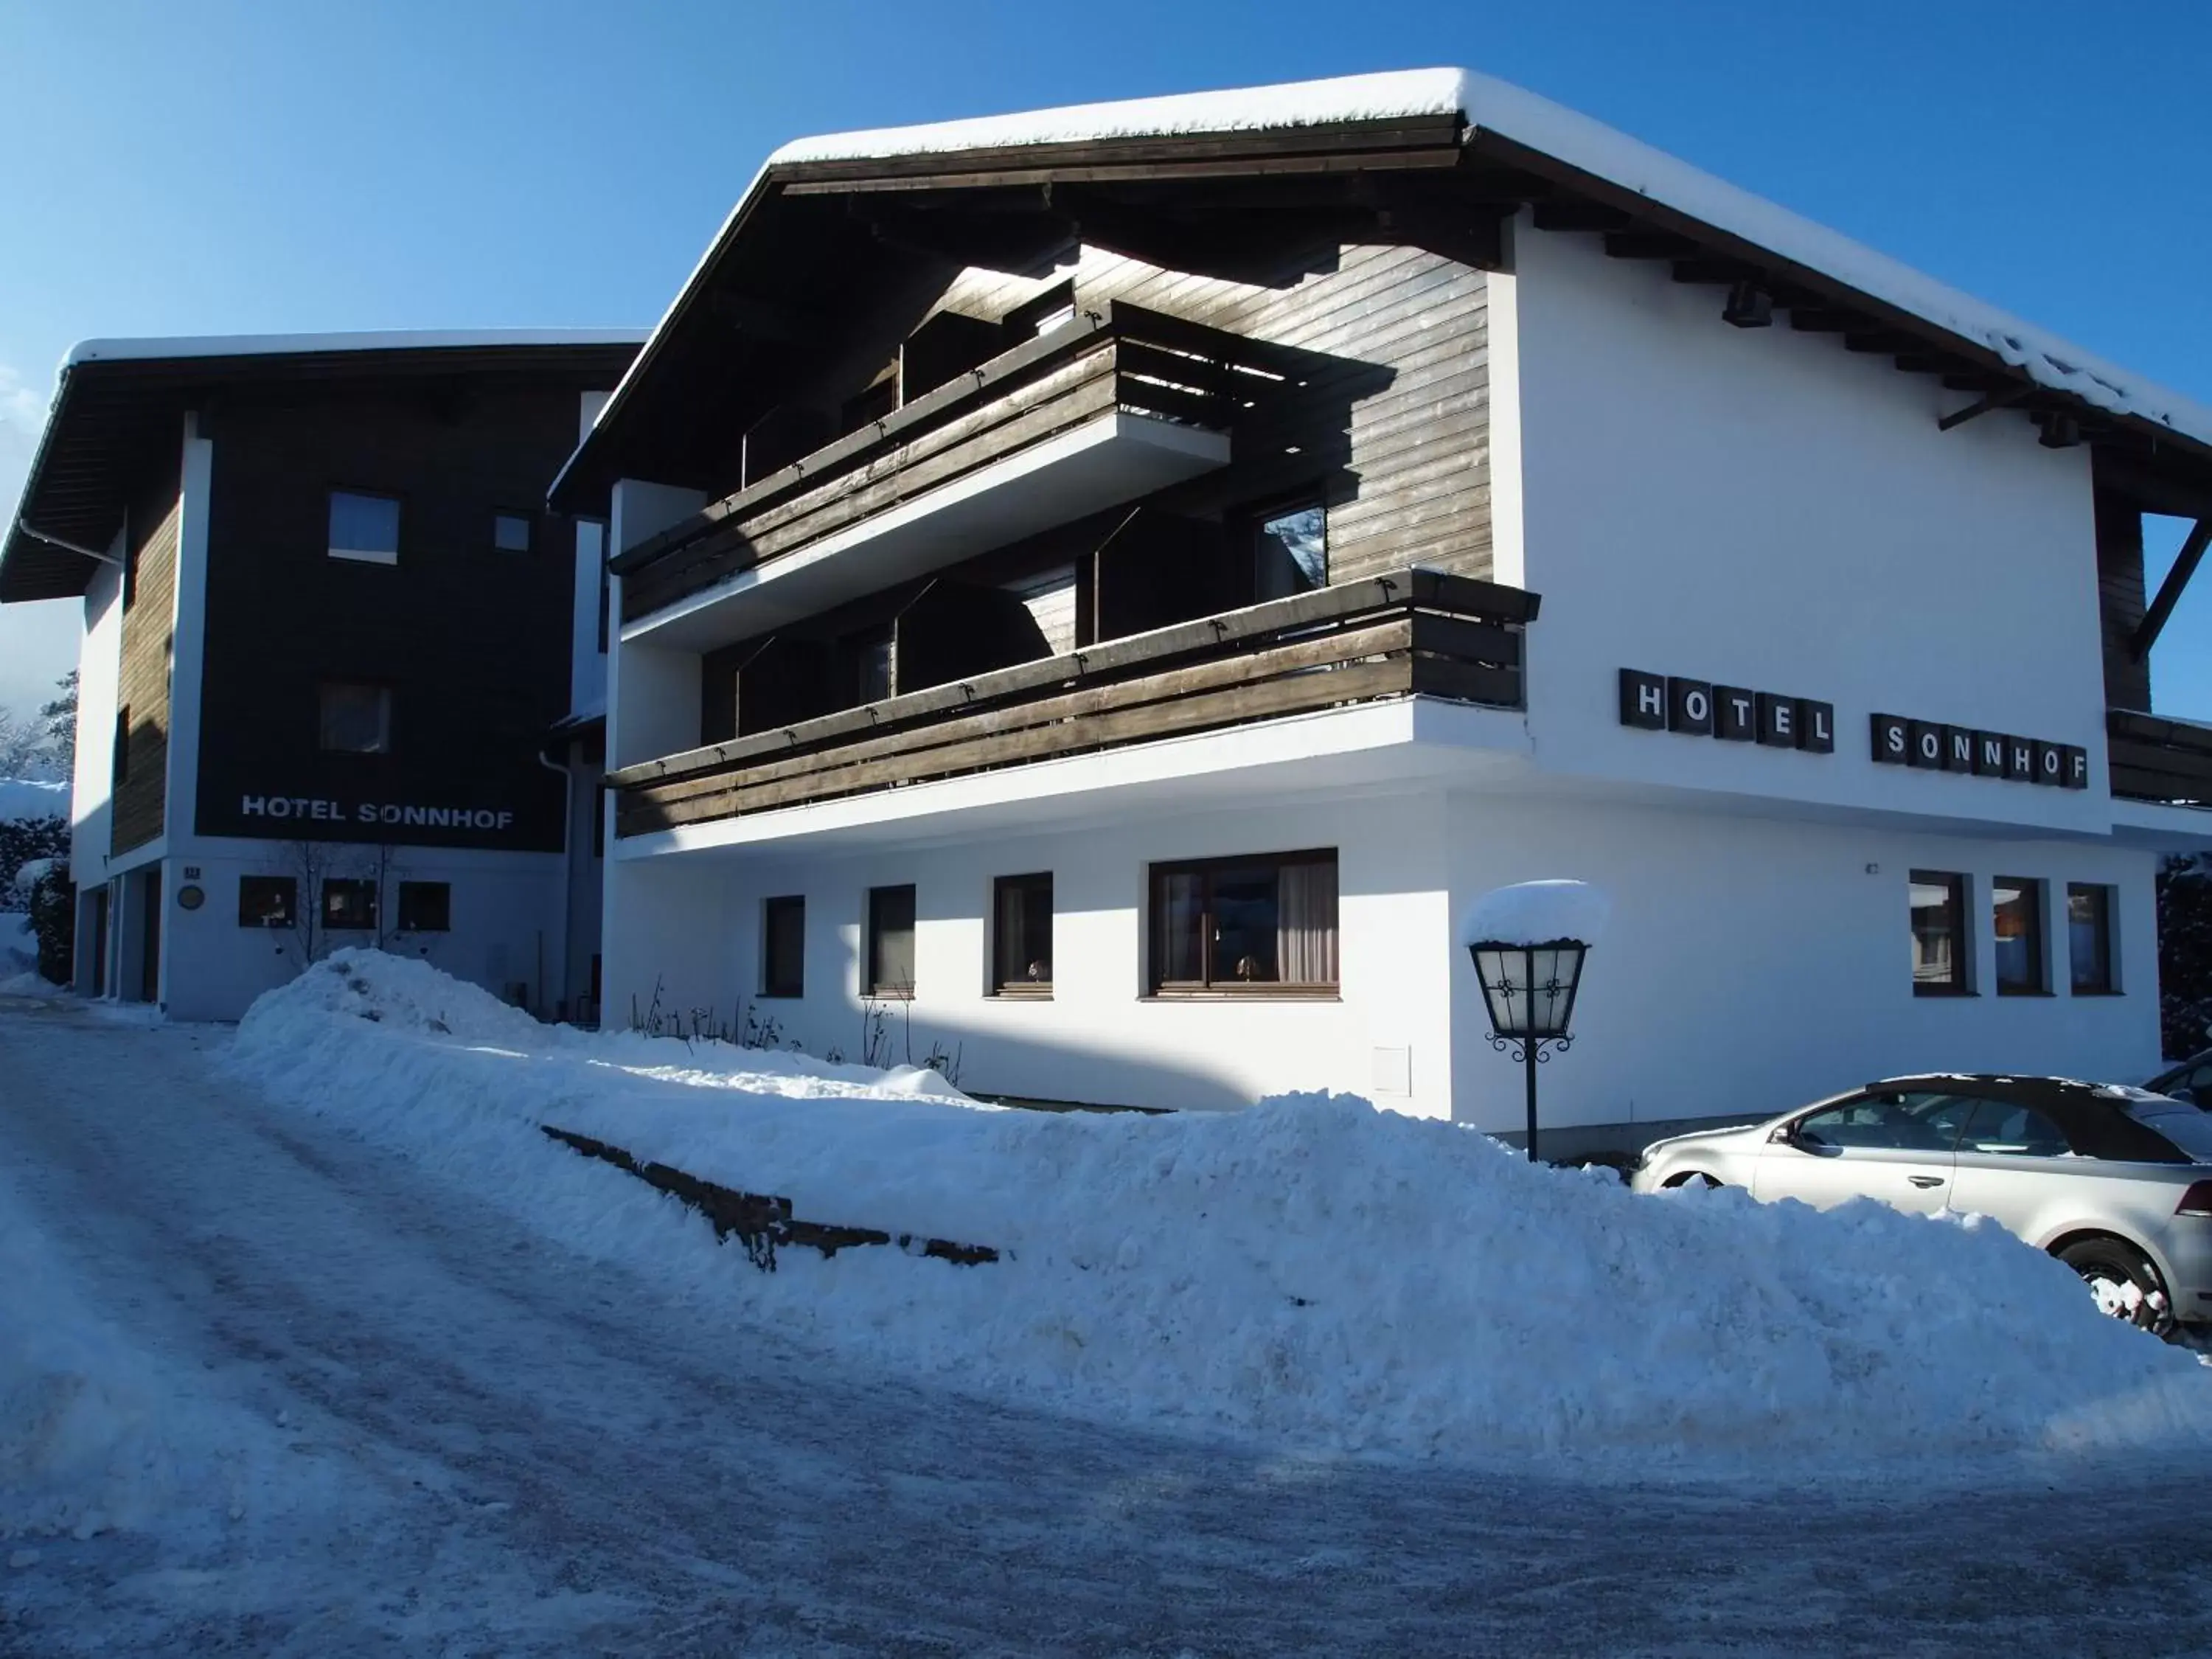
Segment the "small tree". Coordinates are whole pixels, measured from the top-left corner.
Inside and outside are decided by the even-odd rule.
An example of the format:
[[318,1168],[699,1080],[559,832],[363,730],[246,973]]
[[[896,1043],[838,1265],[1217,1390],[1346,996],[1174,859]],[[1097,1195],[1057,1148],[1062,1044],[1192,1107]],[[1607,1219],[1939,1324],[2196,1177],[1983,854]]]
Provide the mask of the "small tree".
[[2185,1058],[2206,1045],[2212,1020],[2212,872],[2201,855],[2179,855],[2166,860],[2158,877],[2157,891],[2162,1043],[2168,1059]]
[[38,716],[44,731],[45,745],[58,777],[66,781],[73,777],[78,696],[78,671],[73,668],[57,682],[58,696],[40,707]]
[[295,957],[295,972],[302,972],[327,954],[331,945],[322,922],[322,887],[326,879],[343,874],[347,866],[343,845],[303,838],[287,844],[282,872],[294,878],[295,891],[289,931]]
[[67,858],[60,857],[49,863],[29,884],[29,914],[38,955],[38,973],[50,982],[64,985],[73,982],[74,892]]

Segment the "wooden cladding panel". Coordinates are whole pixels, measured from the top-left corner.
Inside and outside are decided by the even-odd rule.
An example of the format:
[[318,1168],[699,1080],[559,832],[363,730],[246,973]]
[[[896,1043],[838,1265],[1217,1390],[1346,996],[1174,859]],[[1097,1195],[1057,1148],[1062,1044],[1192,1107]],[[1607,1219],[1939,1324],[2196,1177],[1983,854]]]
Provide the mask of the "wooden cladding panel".
[[2094,520],[2101,635],[2107,708],[2148,712],[2151,707],[2148,660],[2135,657],[2130,643],[2147,611],[2142,514],[2137,503],[2101,489],[2094,495]]
[[[1324,381],[1310,385],[1265,416],[1239,426],[1231,468],[1179,491],[1177,507],[1222,512],[1325,477],[1330,487],[1329,557],[1332,580],[1353,580],[1414,562],[1471,576],[1488,577],[1492,568],[1486,272],[1417,246],[1317,245],[1304,252],[1304,275],[1275,288],[1163,269],[1097,248],[1085,248],[1074,276],[1079,305],[1121,300],[1233,333],[1330,356],[1382,383],[1344,403]],[[1041,282],[969,270],[940,301],[949,310],[999,316],[1042,289]]]
[[114,790],[111,819],[111,851],[118,854],[157,840],[165,829],[167,747],[171,726],[171,689],[180,508],[173,483],[161,498],[134,507],[130,531],[130,602],[122,617],[118,703],[129,711],[125,764]]
[[2212,806],[2212,727],[2160,719],[2146,714],[2114,708],[2107,715],[2108,748],[2112,791],[2115,795],[2151,801]]

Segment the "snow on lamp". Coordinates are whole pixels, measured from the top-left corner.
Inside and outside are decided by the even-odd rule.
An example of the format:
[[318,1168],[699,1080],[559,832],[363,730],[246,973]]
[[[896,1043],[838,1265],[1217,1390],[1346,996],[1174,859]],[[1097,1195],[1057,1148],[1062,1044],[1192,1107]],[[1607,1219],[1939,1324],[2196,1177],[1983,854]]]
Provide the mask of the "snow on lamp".
[[1523,883],[1495,890],[1477,902],[1463,924],[1462,935],[1473,960],[1492,1028],[1491,1042],[1500,1052],[1516,1052],[1525,1070],[1528,1152],[1531,1162],[1538,1157],[1536,1066],[1549,1057],[1546,1049],[1564,1050],[1572,1042],[1571,1024],[1587,951],[1607,921],[1610,907],[1601,891],[1580,881],[1550,880]]

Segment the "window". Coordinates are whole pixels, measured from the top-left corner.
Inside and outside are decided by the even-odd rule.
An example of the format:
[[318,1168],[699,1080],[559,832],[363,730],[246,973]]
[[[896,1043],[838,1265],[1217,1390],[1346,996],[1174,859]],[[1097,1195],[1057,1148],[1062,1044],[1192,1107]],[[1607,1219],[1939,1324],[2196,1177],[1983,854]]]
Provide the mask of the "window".
[[2043,1158],[2065,1157],[2074,1150],[2066,1134],[2052,1119],[2030,1106],[1992,1099],[1978,1100],[1957,1149],[1961,1152]]
[[913,997],[915,980],[915,888],[912,884],[871,889],[869,895],[867,921],[866,992],[875,997],[905,999]]
[[1308,501],[1269,514],[1258,521],[1255,529],[1255,597],[1262,601],[1314,590],[1327,585],[1326,515],[1321,501]]
[[294,877],[242,876],[240,882],[238,922],[241,927],[289,927],[295,924],[297,886]]
[[1942,1093],[1897,1091],[1864,1094],[1797,1121],[1794,1136],[1799,1146],[1841,1149],[1879,1150],[1947,1154],[1953,1150],[1960,1130],[1978,1103],[1971,1098]]
[[398,552],[400,502],[394,497],[333,489],[329,495],[329,553],[331,557],[386,564],[396,564]]
[[1994,878],[1991,890],[1995,939],[1994,966],[1996,991],[2001,995],[2042,994],[2045,992],[2042,884],[2034,879],[2000,876]]
[[450,932],[451,890],[447,882],[402,881],[398,884],[397,905],[397,930],[404,933]]
[[2067,915],[2070,964],[2070,989],[2075,995],[2114,994],[2118,988],[2113,970],[2112,944],[2112,888],[2104,885],[2069,884],[2067,891]]
[[356,682],[325,682],[319,687],[319,746],[324,751],[368,754],[390,753],[391,693],[388,687]]
[[118,787],[127,779],[131,723],[131,709],[129,704],[119,707],[117,713],[111,759],[111,784]]
[[1970,991],[1966,975],[1966,878],[1960,874],[1915,870],[1910,875],[1913,991],[1917,995],[1966,994]]
[[603,655],[608,651],[611,616],[611,574],[607,568],[606,523],[599,520],[579,520],[579,553],[590,558],[597,571],[598,590],[597,651]]
[[497,551],[526,553],[531,547],[532,519],[525,514],[501,512],[495,514],[493,520],[493,545]]
[[1338,984],[1337,856],[1332,849],[1152,866],[1151,888],[1152,935],[1151,982],[1153,994],[1249,990],[1333,992]]
[[1049,872],[998,878],[994,884],[994,990],[1003,995],[1049,995],[1052,985],[1053,878]]
[[322,916],[324,927],[334,930],[374,930],[377,921],[377,886],[372,880],[351,878],[328,878],[323,883]]
[[768,998],[800,998],[804,994],[805,900],[801,896],[771,897],[763,902],[762,996]]
[[889,626],[848,637],[845,642],[852,668],[852,687],[856,706],[883,700],[894,694],[894,631]]

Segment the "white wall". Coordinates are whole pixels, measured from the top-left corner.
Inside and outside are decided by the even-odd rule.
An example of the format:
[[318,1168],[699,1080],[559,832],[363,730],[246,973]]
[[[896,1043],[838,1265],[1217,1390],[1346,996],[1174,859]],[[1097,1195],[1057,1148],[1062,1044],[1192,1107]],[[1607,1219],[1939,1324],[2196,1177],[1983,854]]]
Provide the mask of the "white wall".
[[[684,867],[729,872],[719,911],[698,898],[660,926],[686,939],[712,941],[716,994],[702,1000],[729,1015],[739,996],[752,1000],[760,988],[762,900],[794,892],[807,899],[806,996],[753,1005],[817,1055],[834,1045],[850,1060],[860,1057],[860,992],[868,888],[912,882],[917,889],[916,994],[908,1007],[892,1006],[892,1059],[920,1058],[933,1043],[963,1051],[963,1085],[989,1092],[1057,1100],[1193,1109],[1232,1108],[1287,1089],[1329,1089],[1369,1095],[1400,1109],[1442,1116],[1450,1100],[1446,977],[1434,969],[1449,945],[1439,796],[1264,803],[1198,815],[1129,814],[1129,821],[1048,834],[1005,834],[821,859],[772,851],[668,857],[610,866],[617,884],[647,868],[682,884]],[[1322,847],[1340,849],[1341,1000],[1147,1000],[1143,922],[1151,862]],[[990,996],[988,916],[994,877],[1049,871],[1054,878],[1054,994],[1049,1001]],[[1376,1094],[1376,1048],[1410,1050],[1412,1094]],[[627,1017],[610,995],[610,1022]]]
[[[396,921],[397,884],[400,881],[446,881],[451,887],[451,932],[389,938],[385,949],[426,959],[447,973],[501,995],[514,982],[528,984],[532,999],[557,997],[565,868],[562,855],[427,848],[397,848],[382,902]],[[289,931],[239,926],[239,883],[243,874],[299,875],[290,843],[228,839],[201,842],[191,857],[173,856],[166,861],[162,920],[167,1012],[179,1019],[236,1019],[259,993],[290,980],[302,966],[303,942]],[[344,863],[333,875],[368,877],[373,849],[331,843],[327,851]],[[329,946],[374,944],[374,934],[343,933],[326,935]],[[198,886],[205,898],[198,910],[183,909],[178,894],[187,884]],[[299,902],[315,902],[302,884]]]
[[[608,665],[608,766],[613,769],[697,745],[700,729],[700,658],[697,653],[623,642],[617,641]],[[698,511],[706,502],[702,492],[630,479],[619,480],[612,489],[611,537],[616,552],[623,551]],[[615,580],[611,601],[614,629],[618,635],[623,599],[621,579]]]
[[[1588,963],[1571,1049],[1544,1066],[1540,1080],[1544,1122],[1566,1125],[1771,1112],[1885,1075],[1921,1070],[2019,1070],[2139,1081],[2160,1066],[2153,854],[2093,842],[1947,835],[1713,812],[1456,794],[1449,807],[1455,911],[1493,885],[1564,876],[1596,882],[1612,896],[1615,914]],[[1979,995],[1918,999],[1911,988],[1907,880],[1916,866],[1969,875],[1969,927]],[[1520,1070],[1489,1049],[1473,968],[1460,951],[1451,965],[1461,1067],[1456,1115],[1487,1128],[1519,1129],[1523,1117]],[[1990,878],[2000,874],[2047,881],[2046,951],[2055,995],[2002,997],[1994,992]],[[2120,996],[2070,996],[2063,898],[2069,881],[2115,885]]]
[[[1492,459],[1501,467],[1517,449],[1520,476],[1498,486],[1518,501],[1525,584],[1542,594],[1542,616],[1528,633],[1528,718],[1540,764],[1549,769],[2099,832],[2110,829],[2088,449],[2043,450],[2025,419],[2000,412],[1943,434],[1936,417],[1966,400],[1879,356],[1849,353],[1836,335],[1734,328],[1720,321],[1720,289],[1673,283],[1666,262],[1610,259],[1595,235],[1535,232],[1522,223],[1514,239],[1516,274],[1503,320],[1511,322],[1518,408],[1500,404],[1495,423],[1515,427]],[[1826,701],[1837,709],[1836,754],[1824,757],[1621,726],[1616,674],[1626,666]],[[1879,712],[2076,744],[2090,751],[2092,788],[2080,793],[1869,764],[1868,716]]]
[[[118,564],[101,563],[95,567],[83,599],[84,630],[79,657],[79,688],[72,793],[72,877],[79,887],[92,887],[104,881],[110,844],[114,734],[119,691],[122,573]],[[123,556],[124,536],[119,531],[109,550],[118,560]]]

